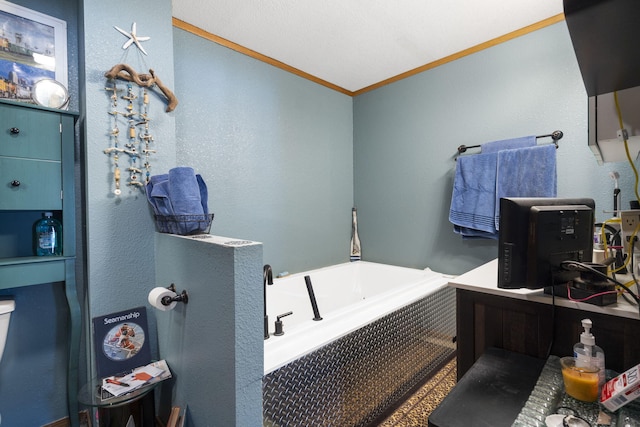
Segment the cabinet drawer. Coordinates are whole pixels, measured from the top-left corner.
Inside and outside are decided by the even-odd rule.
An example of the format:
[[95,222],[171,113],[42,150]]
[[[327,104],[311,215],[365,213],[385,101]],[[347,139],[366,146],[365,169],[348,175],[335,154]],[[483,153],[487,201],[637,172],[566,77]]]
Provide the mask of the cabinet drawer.
[[14,209],[29,210],[57,210],[62,209],[61,188],[61,162],[0,157],[0,209],[10,210]]
[[12,107],[7,105],[0,104],[0,155],[25,158],[33,158],[51,160],[61,160],[60,115],[51,112]]

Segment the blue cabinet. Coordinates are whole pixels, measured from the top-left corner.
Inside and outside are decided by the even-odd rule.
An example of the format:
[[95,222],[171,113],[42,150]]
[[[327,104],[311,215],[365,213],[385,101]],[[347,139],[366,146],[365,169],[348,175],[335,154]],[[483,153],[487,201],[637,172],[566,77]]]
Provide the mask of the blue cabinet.
[[[68,378],[67,387],[71,425],[78,425],[78,410],[77,395],[79,347],[81,328],[81,314],[77,294],[75,275],[76,239],[76,212],[74,170],[74,149],[76,113],[0,99],[0,290],[63,281],[70,315]],[[63,252],[61,256],[34,257],[32,242],[32,225],[47,210],[62,223],[62,238]]]
[[[74,125],[76,114],[65,111],[38,107],[32,105],[0,100],[0,247],[0,289],[10,288],[65,280],[66,261],[74,259],[76,254],[75,239],[74,134]],[[51,211],[63,224],[63,257],[34,257],[32,245],[32,225],[46,211]]]

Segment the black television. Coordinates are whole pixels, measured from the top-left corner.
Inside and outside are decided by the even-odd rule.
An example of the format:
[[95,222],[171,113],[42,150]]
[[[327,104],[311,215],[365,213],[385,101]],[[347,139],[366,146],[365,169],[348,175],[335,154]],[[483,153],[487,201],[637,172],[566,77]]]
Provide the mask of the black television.
[[595,201],[589,198],[501,198],[500,203],[498,271],[498,287],[510,289],[526,288],[531,289],[538,289],[564,283],[574,279],[580,273],[563,269],[561,263],[568,260],[588,263],[592,260]]

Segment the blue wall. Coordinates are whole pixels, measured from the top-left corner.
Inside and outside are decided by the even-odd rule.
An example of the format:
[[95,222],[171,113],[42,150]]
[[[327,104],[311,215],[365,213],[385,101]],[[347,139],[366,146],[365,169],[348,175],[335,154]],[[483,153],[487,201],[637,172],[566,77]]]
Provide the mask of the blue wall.
[[565,132],[558,151],[558,193],[560,197],[578,196],[595,198],[598,220],[609,218],[601,211],[612,208],[613,181],[609,177],[609,171],[620,171],[622,194],[625,208],[633,194],[631,168],[625,163],[599,166],[587,145],[587,98],[565,21],[357,97],[354,102],[354,194],[359,213],[359,227],[364,259],[421,268],[427,267],[450,274],[460,274],[497,257],[497,243],[489,240],[463,241],[454,233],[448,219],[457,147],[520,136],[548,134],[557,129]]
[[264,242],[264,262],[271,264],[275,273],[285,271],[296,272],[347,261],[349,256],[351,209],[353,201],[352,98],[303,79],[179,29],[174,29],[174,46],[176,89],[181,102],[176,112],[176,134],[178,149],[178,164],[191,166],[201,173],[208,185],[210,210],[215,213],[211,234],[242,238]]
[[262,419],[262,393],[264,325],[262,318],[254,314],[262,312],[263,303],[262,280],[262,244],[251,244],[239,246],[223,245],[227,238],[190,238],[157,233],[156,238],[157,275],[175,283],[178,290],[186,287],[189,297],[188,304],[179,304],[169,312],[157,312],[160,350],[177,380],[171,392],[171,404],[158,408],[167,414],[171,405],[184,407],[188,405],[188,426],[218,425],[223,426],[259,426]]
[[[84,55],[82,61],[81,86],[84,90],[81,116],[83,156],[81,160],[85,169],[86,213],[86,283],[88,295],[87,314],[89,319],[98,316],[139,306],[146,306],[148,292],[155,286],[154,223],[144,191],[126,184],[130,164],[126,156],[120,156],[120,167],[122,171],[121,196],[114,195],[113,161],[102,151],[112,145],[108,134],[113,127],[109,95],[105,88],[107,81],[104,74],[116,64],[126,63],[139,73],[147,73],[151,67],[166,86],[173,89],[173,74],[171,2],[149,0],[134,2],[119,0],[105,2],[81,1],[82,7]],[[156,90],[150,90],[150,133],[154,138],[157,154],[151,158],[152,174],[166,173],[175,163],[175,121],[173,113],[165,113],[166,103],[164,97]],[[115,30],[114,25],[130,31],[134,21],[137,25],[137,35],[152,37],[142,44],[149,56],[143,55],[134,45],[125,51],[122,47],[127,38]],[[157,355],[154,314],[148,315],[153,354]],[[125,143],[126,126],[120,122],[120,145]],[[118,103],[119,111],[125,111],[125,101],[120,99]],[[125,82],[119,81],[118,88],[125,90]]]

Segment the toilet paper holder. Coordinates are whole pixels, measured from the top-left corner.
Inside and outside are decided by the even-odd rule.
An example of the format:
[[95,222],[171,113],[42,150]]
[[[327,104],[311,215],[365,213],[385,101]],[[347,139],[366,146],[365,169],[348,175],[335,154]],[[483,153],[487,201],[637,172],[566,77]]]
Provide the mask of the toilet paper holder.
[[176,291],[175,284],[172,283],[167,289],[176,294],[174,297],[166,296],[161,299],[161,303],[165,306],[169,306],[173,302],[179,302],[188,303],[188,295],[186,290],[184,290],[178,295]]

